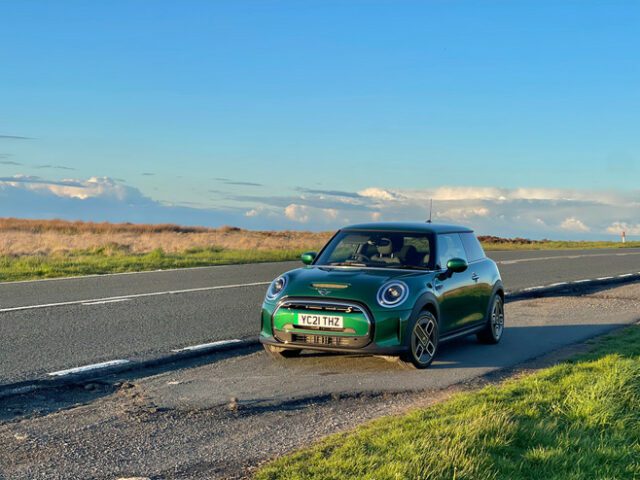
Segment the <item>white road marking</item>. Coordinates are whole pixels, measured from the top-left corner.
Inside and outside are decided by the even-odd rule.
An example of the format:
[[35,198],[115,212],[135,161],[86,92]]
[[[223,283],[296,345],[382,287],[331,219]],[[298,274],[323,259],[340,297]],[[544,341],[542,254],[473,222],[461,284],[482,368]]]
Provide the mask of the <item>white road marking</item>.
[[591,279],[583,279],[581,280],[577,280],[572,283],[584,283],[594,281]]
[[80,275],[74,276],[49,278],[28,280],[24,280],[1,282],[0,285],[5,285],[29,283],[51,282],[62,281],[69,281],[90,278],[96,278],[118,276],[155,274],[167,272],[186,271],[208,269],[223,269],[233,267],[256,265],[282,265],[288,263],[299,263],[293,259],[290,261],[260,262],[252,264],[226,264],[202,266],[190,267],[184,267],[126,272],[107,273]]
[[104,304],[112,303],[125,302],[131,300],[128,298],[117,298],[117,299],[88,302],[82,303],[82,305],[88,305],[86,306]]
[[621,253],[595,254],[584,254],[564,255],[541,257],[534,257],[510,260],[503,260],[495,262],[500,265],[507,265],[521,263],[526,262],[539,261],[543,261],[559,259],[575,259],[587,257],[600,257],[617,256],[640,255],[640,252],[629,252],[625,253]]
[[597,280],[609,280],[615,278],[612,276],[606,276],[604,277],[599,277],[595,279]]
[[555,283],[547,285],[547,287],[554,287],[559,286],[566,285],[569,283],[567,282],[558,282],[556,283]]
[[625,274],[618,275],[619,278],[624,278],[633,276],[635,274],[629,273]]
[[91,371],[109,367],[113,366],[126,364],[131,362],[128,360],[123,359],[119,359],[84,366],[48,373],[49,376],[63,376]]
[[196,351],[210,348],[215,347],[223,346],[243,342],[239,339],[232,339],[230,340],[216,341],[214,342],[192,346],[184,347],[185,348],[170,350],[176,353],[188,351]]
[[154,296],[187,293],[246,287],[268,285],[272,282],[256,282],[252,283],[204,287],[180,290],[176,290],[135,294],[101,298],[87,299],[53,303],[22,306],[16,307],[0,308],[0,312],[8,312],[44,308],[83,304],[89,304],[98,302],[105,303],[109,301],[148,297]]

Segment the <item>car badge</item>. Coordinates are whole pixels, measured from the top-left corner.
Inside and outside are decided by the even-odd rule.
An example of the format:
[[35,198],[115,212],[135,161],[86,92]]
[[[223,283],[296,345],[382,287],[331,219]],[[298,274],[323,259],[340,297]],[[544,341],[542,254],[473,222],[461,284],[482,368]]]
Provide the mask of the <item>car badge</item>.
[[349,288],[350,284],[344,284],[322,283],[314,283],[310,286],[317,291],[320,295],[325,296],[329,295],[334,290],[346,289]]

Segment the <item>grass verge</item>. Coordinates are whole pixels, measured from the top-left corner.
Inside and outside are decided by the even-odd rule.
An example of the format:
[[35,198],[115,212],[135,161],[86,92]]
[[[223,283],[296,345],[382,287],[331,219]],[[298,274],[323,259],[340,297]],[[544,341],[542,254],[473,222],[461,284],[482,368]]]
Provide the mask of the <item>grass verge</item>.
[[636,325],[597,340],[593,350],[572,360],[527,376],[511,380],[473,392],[458,394],[449,400],[430,408],[416,410],[404,416],[383,418],[344,434],[334,435],[312,447],[274,461],[256,472],[256,479],[429,479],[621,479],[640,478],[640,326]]
[[300,258],[302,251],[292,250],[237,250],[218,248],[197,248],[178,253],[168,253],[158,249],[142,254],[134,254],[107,247],[94,248],[96,249],[74,251],[62,254],[11,256],[0,256],[0,281],[13,281],[95,274],[100,274],[216,265],[223,264],[235,264],[292,260]]
[[[274,248],[229,248],[217,246],[188,248],[180,251],[164,251],[161,247],[145,252],[134,252],[129,245],[111,242],[102,246],[51,253],[19,255],[0,255],[0,282],[110,273],[144,271],[161,269],[232,264],[295,260],[305,251],[314,250],[313,246],[301,249],[284,247]],[[625,244],[610,242],[589,242],[546,241],[529,243],[501,243],[483,242],[484,249],[488,251],[503,250],[521,250],[570,249],[640,247],[640,242],[629,242]]]

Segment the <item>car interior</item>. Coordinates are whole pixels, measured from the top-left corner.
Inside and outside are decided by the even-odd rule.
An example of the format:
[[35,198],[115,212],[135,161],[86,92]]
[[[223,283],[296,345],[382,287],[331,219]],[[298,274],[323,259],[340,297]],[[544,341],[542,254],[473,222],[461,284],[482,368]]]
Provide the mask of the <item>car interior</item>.
[[411,266],[421,268],[426,268],[429,264],[430,257],[429,240],[423,237],[412,237],[398,234],[370,238],[357,249],[357,257],[358,259],[367,261],[368,266]]

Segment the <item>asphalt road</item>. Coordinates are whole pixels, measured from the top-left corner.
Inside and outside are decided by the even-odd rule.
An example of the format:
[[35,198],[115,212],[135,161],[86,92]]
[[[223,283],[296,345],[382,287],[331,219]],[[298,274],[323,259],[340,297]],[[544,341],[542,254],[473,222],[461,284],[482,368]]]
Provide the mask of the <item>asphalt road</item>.
[[243,355],[216,355],[199,365],[138,376],[135,372],[107,379],[91,388],[69,388],[46,395],[34,393],[0,403],[0,477],[16,479],[51,478],[62,479],[93,478],[108,479],[138,477],[183,480],[210,478],[244,478],[254,467],[275,456],[309,445],[323,436],[348,429],[373,418],[436,402],[454,391],[477,387],[481,375],[494,382],[516,365],[525,370],[543,368],[589,347],[575,343],[637,321],[640,314],[640,282],[605,290],[598,290],[584,296],[550,297],[511,302],[506,306],[509,323],[500,345],[480,345],[472,336],[444,345],[430,369],[424,370],[404,370],[396,363],[377,357],[305,353],[301,357],[278,361],[256,348]]
[[[259,307],[268,283],[281,272],[301,265],[295,262],[210,267],[191,269],[0,284],[0,384],[12,383],[58,370],[122,358],[140,358],[167,353],[174,349],[215,341],[257,335]],[[490,252],[490,256],[498,262],[507,289],[512,291],[560,282],[640,272],[640,248],[623,250]]]

